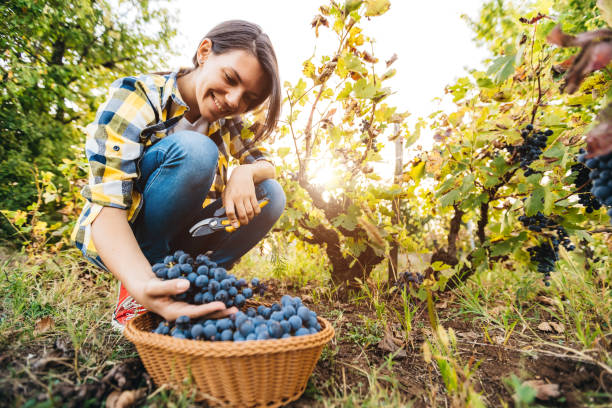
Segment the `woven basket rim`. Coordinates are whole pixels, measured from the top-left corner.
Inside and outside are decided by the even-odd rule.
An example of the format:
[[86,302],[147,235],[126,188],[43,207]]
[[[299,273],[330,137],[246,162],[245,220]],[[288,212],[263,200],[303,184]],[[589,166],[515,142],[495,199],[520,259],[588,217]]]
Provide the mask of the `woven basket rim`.
[[252,340],[236,342],[232,341],[217,341],[213,342],[188,339],[181,339],[142,330],[141,327],[147,319],[156,318],[152,312],[147,312],[129,321],[124,331],[124,336],[134,344],[166,349],[174,353],[179,352],[183,354],[202,357],[215,357],[220,358],[296,351],[324,345],[334,337],[335,332],[330,322],[319,316],[317,318],[323,329],[317,333],[301,336],[293,336],[289,338],[282,339]]

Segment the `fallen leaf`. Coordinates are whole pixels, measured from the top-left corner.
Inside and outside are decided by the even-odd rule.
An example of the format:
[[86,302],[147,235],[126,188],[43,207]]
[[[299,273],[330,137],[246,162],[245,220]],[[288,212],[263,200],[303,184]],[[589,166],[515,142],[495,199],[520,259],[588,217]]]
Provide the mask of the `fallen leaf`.
[[565,330],[564,325],[559,323],[554,322],[550,322],[550,326],[558,333],[560,334],[564,332]]
[[538,325],[538,330],[546,332],[551,332],[554,330],[548,322],[543,322]]
[[545,296],[544,296],[541,295],[536,297],[536,301],[539,303],[552,306],[554,305],[554,302],[552,298]]
[[448,302],[444,301],[445,302],[435,304],[435,307],[438,309],[446,309],[448,306]]
[[406,357],[407,355],[406,351],[402,348],[403,342],[400,340],[395,338],[391,330],[387,328],[384,335],[383,339],[376,346],[382,350],[390,352],[395,353],[397,357]]
[[561,394],[559,390],[559,385],[555,384],[547,383],[542,380],[530,380],[523,383],[536,390],[536,398],[543,401],[547,401],[551,398],[558,398]]
[[459,332],[458,331],[457,336],[462,337],[473,340],[480,338],[480,336],[478,333],[469,331],[471,332]]
[[39,334],[44,333],[54,328],[55,324],[54,320],[50,317],[45,317],[38,320],[35,325],[34,333],[35,335]]
[[505,340],[504,336],[498,335],[496,336],[494,336],[492,340],[498,345],[502,345],[503,344]]
[[108,397],[106,401],[106,408],[126,408],[131,406],[140,399],[146,395],[145,388],[135,390],[119,391],[113,391]]

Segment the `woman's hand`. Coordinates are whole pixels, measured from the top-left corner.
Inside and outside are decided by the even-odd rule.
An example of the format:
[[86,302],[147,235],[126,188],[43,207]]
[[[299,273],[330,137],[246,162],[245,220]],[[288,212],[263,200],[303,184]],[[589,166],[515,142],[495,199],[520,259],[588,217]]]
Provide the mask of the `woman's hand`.
[[176,279],[163,281],[156,277],[148,261],[140,249],[128,222],[125,210],[105,206],[92,224],[92,237],[97,250],[106,266],[122,283],[133,298],[146,309],[156,313],[168,320],[174,320],[183,314],[193,318],[205,315],[215,318],[223,317],[238,312],[236,308],[226,309],[223,302],[213,302],[203,305],[191,305],[184,302],[176,301],[170,296],[185,292],[189,286],[189,281],[182,279]]
[[216,301],[201,305],[194,305],[172,299],[171,295],[177,295],[186,291],[189,287],[189,282],[185,279],[175,279],[163,281],[154,276],[148,280],[137,285],[131,293],[135,300],[148,310],[160,315],[165,319],[169,321],[174,321],[178,317],[184,315],[194,318],[205,316],[212,319],[216,319],[225,317],[238,311],[236,307],[227,308],[223,302]]
[[234,228],[237,228],[241,225],[246,225],[255,215],[259,214],[261,210],[258,204],[255,189],[252,166],[248,165],[241,165],[234,169],[223,193],[223,204],[225,208],[228,219]]

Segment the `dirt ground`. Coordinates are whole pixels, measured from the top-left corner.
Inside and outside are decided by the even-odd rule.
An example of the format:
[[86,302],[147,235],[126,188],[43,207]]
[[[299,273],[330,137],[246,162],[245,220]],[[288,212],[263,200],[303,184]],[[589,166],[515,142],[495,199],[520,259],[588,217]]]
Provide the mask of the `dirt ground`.
[[[504,402],[512,406],[511,390],[504,384],[504,380],[513,374],[522,379],[531,379],[559,385],[561,397],[545,401],[538,401],[541,406],[578,407],[593,404],[605,407],[612,391],[612,377],[596,364],[555,347],[533,344],[527,333],[512,335],[505,344],[495,341],[499,334],[493,328],[488,333],[493,342],[486,339],[483,328],[478,323],[457,318],[457,310],[451,301],[442,300],[437,310],[440,324],[455,331],[457,339],[456,357],[465,364],[469,364],[474,373],[470,380],[475,390],[483,394],[488,406],[501,406]],[[53,399],[61,406],[101,406],[112,391],[140,390],[134,400],[142,402],[146,396],[156,392],[156,387],[146,373],[131,344],[124,339],[117,345],[125,349],[119,364],[105,365],[102,360],[99,367],[91,372],[86,380],[74,378],[73,360],[75,354],[67,337],[60,336],[45,342],[34,343],[30,349],[14,353],[0,353],[0,365],[6,370],[24,373],[15,381],[0,382],[0,405],[18,406],[27,401],[27,406]],[[288,406],[302,408],[320,405],[318,401],[347,392],[368,393],[367,373],[386,364],[389,353],[378,345],[378,339],[360,330],[365,319],[376,322],[376,313],[363,302],[340,303],[322,299],[314,302],[309,287],[288,287],[270,280],[264,301],[277,301],[283,293],[300,296],[306,304],[333,324],[337,335],[324,352],[316,367],[306,392],[300,399]],[[445,391],[442,378],[433,364],[424,362],[422,346],[431,330],[425,305],[419,307],[413,321],[414,329],[409,339],[400,346],[405,350],[395,358],[391,369],[386,368],[379,372],[380,379],[385,386],[384,374],[395,378],[400,392],[416,407],[429,407],[436,400],[436,405],[445,406]],[[385,300],[387,306],[400,309],[399,300],[392,297]],[[560,340],[552,333],[549,340],[552,344]],[[350,336],[346,333],[361,333],[362,337]]]

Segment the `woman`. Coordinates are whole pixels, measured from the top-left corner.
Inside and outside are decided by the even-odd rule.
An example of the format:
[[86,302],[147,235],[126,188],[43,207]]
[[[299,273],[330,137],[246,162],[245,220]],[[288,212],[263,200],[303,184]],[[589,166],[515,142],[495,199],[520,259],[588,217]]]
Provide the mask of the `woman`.
[[[279,117],[281,101],[280,86],[276,57],[268,36],[256,24],[235,20],[221,23],[210,31],[201,42],[193,58],[194,67],[173,73],[145,75],[119,79],[111,87],[108,99],[99,109],[94,122],[87,127],[86,151],[90,165],[89,185],[82,190],[87,201],[73,233],[73,241],[89,260],[113,273],[120,282],[119,300],[112,322],[119,327],[146,309],[174,321],[179,315],[220,317],[235,312],[235,308],[226,309],[222,301],[196,306],[174,301],[171,296],[187,291],[188,282],[183,279],[160,281],[150,267],[179,248],[194,255],[211,251],[210,259],[227,269],[266,235],[282,212],[285,202],[283,191],[275,180],[275,170],[264,150],[254,143],[272,132]],[[209,217],[222,205],[233,227],[241,227],[231,233],[223,231],[195,239],[188,234],[189,227],[199,220]],[[240,115],[264,105],[268,105],[265,123],[253,133],[242,125]],[[227,181],[227,167],[230,154],[240,162]],[[265,197],[270,203],[260,209],[257,201]]]

